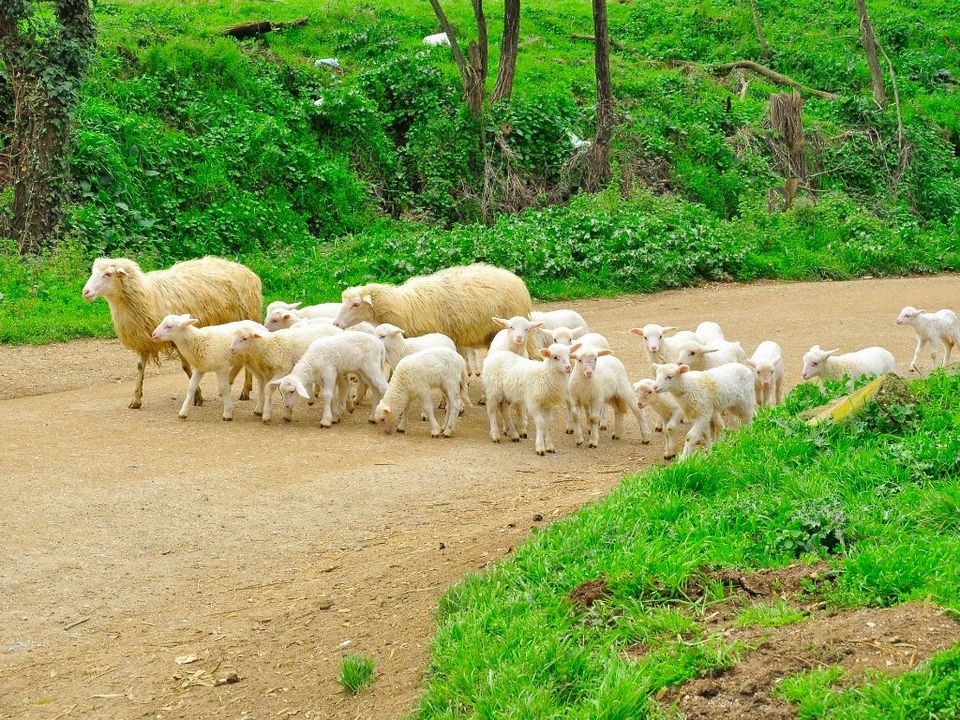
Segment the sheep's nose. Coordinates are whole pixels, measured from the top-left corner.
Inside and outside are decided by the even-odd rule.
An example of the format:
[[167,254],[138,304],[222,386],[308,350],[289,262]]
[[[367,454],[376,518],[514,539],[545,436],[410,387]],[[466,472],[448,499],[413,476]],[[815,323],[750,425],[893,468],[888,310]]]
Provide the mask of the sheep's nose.
[[341,329],[345,329],[345,326],[343,322],[338,320],[335,320],[332,324],[336,327],[340,328]]
[[650,351],[655,353],[659,351],[659,346],[652,346]]

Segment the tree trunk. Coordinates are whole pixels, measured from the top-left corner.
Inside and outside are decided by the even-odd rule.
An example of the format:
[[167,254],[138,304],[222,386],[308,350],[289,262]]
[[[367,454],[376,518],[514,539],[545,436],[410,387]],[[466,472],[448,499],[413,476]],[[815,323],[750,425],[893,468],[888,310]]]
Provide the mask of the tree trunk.
[[585,186],[590,191],[599,189],[610,177],[609,145],[611,141],[613,125],[613,98],[609,62],[609,37],[606,0],[592,0],[594,24],[595,71],[597,90],[597,126],[586,171]]
[[886,90],[881,68],[878,58],[876,40],[866,5],[866,0],[856,0],[856,4],[860,25],[863,45],[866,53],[872,79],[873,93],[875,101],[880,108],[884,108],[886,104]]
[[764,35],[756,2],[756,0],[750,0],[753,19],[754,24],[761,50],[762,55],[766,61],[770,59],[771,54]]
[[491,103],[495,103],[502,99],[507,99],[511,98],[518,52],[520,25],[520,0],[505,0],[504,11],[504,24],[497,79],[491,98]]

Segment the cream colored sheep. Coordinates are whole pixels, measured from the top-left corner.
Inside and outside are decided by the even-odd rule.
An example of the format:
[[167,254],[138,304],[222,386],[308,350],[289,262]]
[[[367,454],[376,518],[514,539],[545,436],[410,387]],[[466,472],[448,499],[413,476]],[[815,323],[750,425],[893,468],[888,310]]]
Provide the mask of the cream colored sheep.
[[[152,331],[168,314],[189,314],[202,326],[242,320],[260,320],[262,304],[262,287],[259,277],[243,265],[212,257],[178,263],[167,269],[144,273],[136,262],[123,258],[99,258],[93,264],[91,275],[81,292],[88,302],[104,296],[109,306],[115,330],[121,343],[139,355],[137,382],[130,408],[141,408],[144,372],[147,361],[159,362],[161,355],[175,354],[175,349],[169,342],[153,340]],[[248,399],[253,377],[248,372],[240,399]],[[192,369],[181,356],[182,368],[189,378]],[[194,400],[195,404],[202,404],[202,396],[198,387]]]
[[671,459],[676,455],[676,451],[682,431],[680,427],[683,422],[683,411],[670,394],[657,394],[655,386],[655,380],[649,378],[634,382],[633,388],[637,402],[638,409],[642,410],[648,407],[654,411],[664,432],[665,440],[664,459]]
[[491,317],[529,316],[532,307],[529,293],[523,281],[511,272],[484,264],[448,268],[428,276],[412,278],[400,286],[375,283],[343,290],[343,303],[334,324],[345,328],[361,321],[368,321],[374,324],[389,323],[402,328],[410,337],[440,332],[453,340],[459,352],[466,358],[471,347],[488,346],[499,329]]

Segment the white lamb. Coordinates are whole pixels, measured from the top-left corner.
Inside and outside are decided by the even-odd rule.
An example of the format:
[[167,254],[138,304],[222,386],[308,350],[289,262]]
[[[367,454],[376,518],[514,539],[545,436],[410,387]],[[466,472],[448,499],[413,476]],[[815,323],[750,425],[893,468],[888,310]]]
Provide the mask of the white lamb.
[[740,419],[743,424],[749,424],[755,411],[754,374],[750,369],[738,363],[731,363],[704,371],[692,371],[687,366],[670,363],[655,365],[656,379],[655,388],[658,393],[669,392],[675,397],[684,413],[685,419],[691,422],[680,458],[688,457],[699,442],[703,442],[706,449],[711,447],[717,415],[728,413]]
[[230,352],[234,332],[242,327],[259,325],[254,321],[245,320],[196,328],[198,320],[188,314],[178,315],[171,314],[164,317],[152,334],[153,340],[159,342],[172,342],[192,369],[187,392],[179,413],[180,419],[187,419],[195,394],[204,375],[209,372],[216,372],[220,394],[224,403],[222,419],[227,422],[233,420],[233,400],[230,387],[236,375],[245,364]]
[[720,366],[731,362],[744,363],[748,357],[739,342],[732,342],[716,339],[709,346],[697,341],[687,341],[681,344],[678,352],[674,359],[677,364],[684,364],[694,370],[704,370]]
[[455,351],[457,347],[449,337],[440,333],[431,333],[420,336],[408,338],[404,337],[404,332],[401,328],[389,323],[382,323],[374,328],[374,335],[382,341],[386,350],[386,362],[391,369],[395,367],[403,357],[427,348],[434,347],[448,348]]
[[694,332],[703,344],[711,345],[714,343],[725,341],[726,337],[721,327],[718,323],[710,321],[704,321],[699,324]]
[[272,380],[289,374],[296,363],[303,355],[314,340],[339,334],[343,331],[329,324],[309,323],[271,332],[264,326],[257,323],[251,323],[235,330],[230,347],[230,353],[252,370],[258,382],[258,400],[254,414],[262,417],[264,423],[270,422],[272,415],[272,386],[268,388],[268,383]]
[[542,330],[536,334],[535,339],[538,348],[547,346],[556,341],[548,331],[556,330],[562,328],[576,328],[579,335],[590,331],[588,325],[580,314],[571,309],[560,309],[552,311],[531,311],[530,316],[531,320],[541,323]]
[[287,303],[283,301],[274,301],[267,306],[263,324],[270,330],[276,330],[289,327],[297,321],[307,319],[323,319],[332,323],[340,308],[340,303],[324,303],[301,307],[301,302]]
[[897,325],[908,325],[912,327],[917,337],[917,346],[909,369],[920,373],[920,359],[923,352],[927,349],[933,366],[937,365],[939,346],[943,346],[944,354],[939,366],[943,367],[949,363],[952,351],[960,342],[960,322],[956,313],[948,308],[932,313],[909,306],[902,309],[896,321]]
[[607,405],[611,405],[615,414],[613,440],[623,436],[623,419],[628,409],[637,417],[643,443],[649,443],[650,435],[646,419],[638,406],[623,363],[612,355],[609,349],[602,349],[577,343],[571,347],[570,358],[577,361],[571,374],[568,384],[577,445],[581,445],[583,441],[581,414],[585,414],[590,433],[588,448],[598,448],[601,420]]
[[644,347],[650,364],[671,362],[676,358],[683,343],[689,341],[699,341],[700,339],[695,333],[688,331],[679,331],[670,337],[666,334],[678,331],[675,326],[663,326],[651,323],[639,328],[632,328],[629,332],[644,339]]
[[802,379],[807,380],[817,377],[838,380],[848,375],[850,387],[857,378],[867,375],[876,375],[895,371],[896,365],[894,356],[886,349],[874,346],[858,351],[841,355],[836,355],[839,349],[824,350],[815,344],[803,357]]
[[599,333],[591,332],[585,332],[583,327],[576,327],[572,328],[564,327],[559,327],[552,330],[544,331],[549,335],[552,342],[570,346],[577,342],[583,345],[590,345],[599,349],[611,349],[609,342],[606,337]]
[[670,459],[675,457],[683,420],[683,411],[671,394],[657,394],[655,387],[655,380],[647,378],[634,383],[633,387],[638,409],[651,408],[658,417],[664,433],[665,438],[664,459]]
[[[395,422],[397,432],[405,432],[411,404],[417,400],[430,423],[432,437],[450,437],[454,432],[460,412],[469,402],[466,362],[454,348],[440,347],[430,347],[404,356],[395,366],[388,388],[375,409],[375,419],[386,433],[392,434]],[[437,422],[434,412],[432,394],[434,390],[438,390],[445,396],[447,409],[443,427]]]
[[498,443],[501,437],[496,414],[500,410],[506,425],[506,431],[516,443],[520,439],[507,407],[507,403],[522,404],[533,417],[536,429],[535,451],[539,455],[555,452],[551,430],[553,409],[564,402],[567,390],[567,376],[572,370],[569,347],[556,344],[540,350],[542,362],[523,358],[511,352],[497,351],[490,354],[485,362],[482,377],[486,395],[491,440]]
[[777,342],[767,340],[760,343],[751,357],[746,360],[746,365],[754,372],[755,380],[755,398],[758,406],[772,406],[777,404],[782,400],[784,392],[784,380],[783,351]]
[[[318,339],[313,342],[289,374],[282,378],[271,381],[272,385],[277,385],[285,404],[291,412],[295,406],[298,396],[308,400],[313,397],[307,388],[313,385],[319,386],[322,409],[321,427],[330,427],[335,420],[332,405],[335,390],[345,394],[347,389],[345,379],[348,374],[356,374],[371,388],[374,396],[374,409],[388,386],[385,376],[385,349],[382,342],[371,334],[354,331],[345,331],[337,335]],[[374,423],[374,413],[372,408],[369,421]]]

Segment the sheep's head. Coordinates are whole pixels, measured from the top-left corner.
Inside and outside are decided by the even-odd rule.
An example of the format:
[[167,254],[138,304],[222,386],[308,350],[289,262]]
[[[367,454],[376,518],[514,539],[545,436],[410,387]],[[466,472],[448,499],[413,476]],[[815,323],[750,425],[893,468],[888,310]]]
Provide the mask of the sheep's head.
[[393,420],[390,405],[382,398],[375,409],[374,419],[382,431],[386,434],[392,434],[394,430]]
[[755,361],[749,358],[744,362],[753,372],[756,380],[765,390],[771,386],[774,374],[782,363],[782,356],[779,355],[774,358]]
[[705,357],[707,354],[717,352],[718,348],[708,347],[695,341],[689,341],[681,344],[678,355],[677,364],[683,364],[692,367],[702,367],[705,363]]
[[649,352],[655,354],[659,352],[663,341],[664,336],[679,329],[674,326],[662,326],[654,323],[650,323],[640,328],[633,328],[629,331],[633,334],[643,338],[646,347]]
[[633,384],[633,388],[637,401],[637,407],[641,410],[651,402],[657,393],[655,386],[655,380],[650,378],[640,380]]
[[598,358],[604,356],[612,354],[610,350],[600,349],[590,346],[583,347],[579,343],[571,347],[570,358],[577,361],[581,368],[582,373],[587,379],[591,379],[595,373]]
[[555,367],[563,372],[569,374],[572,370],[571,357],[571,351],[575,351],[579,346],[569,347],[555,343],[548,347],[540,350],[540,354],[543,360],[548,363],[552,363]]
[[181,330],[198,323],[198,320],[192,317],[188,314],[178,315],[172,314],[166,316],[155,329],[152,334],[152,339],[156,341],[165,342],[169,342],[173,340]]
[[690,370],[689,366],[684,364],[670,363],[664,364],[653,364],[656,376],[654,387],[655,392],[659,394],[669,392],[678,388],[681,376]]
[[910,306],[906,306],[901,311],[896,321],[896,324],[901,325],[908,325],[913,323],[919,315],[926,311]]
[[231,354],[238,354],[248,349],[252,343],[265,337],[267,328],[263,327],[250,326],[238,328],[234,333],[232,341],[229,349]]
[[544,330],[552,340],[552,342],[564,345],[571,346],[575,338],[583,334],[584,328],[580,326],[573,328],[562,326],[549,330]]
[[389,344],[403,338],[405,332],[399,327],[389,323],[382,323],[374,328],[374,335],[386,344]]
[[345,289],[342,293],[342,305],[333,324],[341,329],[345,329],[364,321],[373,321],[373,299],[363,286]]
[[292,307],[268,307],[265,318],[264,325],[268,330],[273,331],[290,327],[296,322],[301,319],[295,307],[301,303],[294,303]]
[[107,297],[116,294],[125,276],[129,275],[131,261],[120,259],[99,258],[93,264],[90,277],[82,289],[82,295],[89,303],[100,297]]
[[295,408],[298,398],[301,397],[308,400],[312,399],[310,394],[301,380],[292,374],[272,381],[267,386],[276,386],[279,392],[284,405],[291,411]]
[[507,330],[510,338],[515,345],[519,347],[525,346],[528,341],[528,336],[531,331],[542,328],[543,322],[533,322],[528,319],[521,316],[515,316],[508,319],[496,317],[491,318],[494,322]]
[[826,350],[822,350],[819,345],[815,345],[803,356],[801,378],[805,380],[821,375],[827,359],[840,349]]

